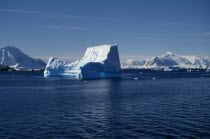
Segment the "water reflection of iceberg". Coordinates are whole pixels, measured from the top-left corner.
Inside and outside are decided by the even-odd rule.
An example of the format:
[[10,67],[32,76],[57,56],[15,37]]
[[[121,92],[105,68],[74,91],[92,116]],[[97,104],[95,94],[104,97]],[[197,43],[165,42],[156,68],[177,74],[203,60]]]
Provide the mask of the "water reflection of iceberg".
[[[82,122],[85,125],[91,125],[89,126],[84,127],[88,132],[91,130],[94,132],[100,132],[104,135],[106,134],[110,136],[110,131],[113,125],[111,124],[115,121],[120,118],[116,117],[119,112],[115,112],[121,108],[117,108],[120,104],[119,96],[120,94],[119,88],[121,83],[121,80],[112,80],[107,79],[103,80],[94,80],[88,81],[84,83],[83,91],[83,103],[79,108],[81,109],[77,110],[81,112]],[[89,84],[86,87],[85,84]]]

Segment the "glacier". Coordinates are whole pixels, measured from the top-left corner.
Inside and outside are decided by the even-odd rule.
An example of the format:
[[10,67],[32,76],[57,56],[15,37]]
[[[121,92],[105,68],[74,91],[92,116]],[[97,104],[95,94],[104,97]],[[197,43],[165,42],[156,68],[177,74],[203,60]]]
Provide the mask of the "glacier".
[[44,69],[46,65],[46,64],[43,60],[31,57],[22,52],[21,50],[15,47],[11,46],[6,46],[0,49],[0,64],[4,66],[9,66],[17,70],[21,70],[38,69]]
[[121,68],[119,55],[118,50],[118,46],[116,45],[100,45],[102,46],[88,47],[83,57],[76,61],[71,63],[66,61],[59,60],[59,59],[54,57],[50,58],[45,69],[44,74],[45,77],[64,77],[76,79],[91,79],[112,78],[120,78],[121,76]]

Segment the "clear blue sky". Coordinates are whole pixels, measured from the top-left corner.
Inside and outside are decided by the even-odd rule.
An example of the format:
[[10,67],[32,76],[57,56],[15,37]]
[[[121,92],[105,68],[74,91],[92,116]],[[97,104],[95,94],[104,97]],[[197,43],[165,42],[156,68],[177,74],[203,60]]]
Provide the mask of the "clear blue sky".
[[32,56],[75,56],[82,55],[86,49],[86,47],[105,44],[119,44],[120,55],[133,56],[154,56],[159,55],[167,51],[171,51],[178,54],[195,55],[210,55],[210,0],[0,0],[0,47],[7,45],[15,46]]

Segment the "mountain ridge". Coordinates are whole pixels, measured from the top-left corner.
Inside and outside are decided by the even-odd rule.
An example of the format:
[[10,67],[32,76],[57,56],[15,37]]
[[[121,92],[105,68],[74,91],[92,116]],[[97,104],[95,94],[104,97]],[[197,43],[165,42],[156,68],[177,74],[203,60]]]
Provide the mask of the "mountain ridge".
[[21,69],[25,69],[23,70],[30,69],[44,69],[46,65],[46,64],[43,60],[29,56],[21,51],[21,50],[13,46],[7,46],[0,48],[0,64],[4,66],[9,66],[18,70]]
[[[166,53],[162,55],[149,58],[141,59],[142,60],[136,59],[129,59],[121,60],[121,67],[126,69],[127,68],[140,68],[138,69],[145,68],[166,68],[170,67],[183,68],[187,69],[188,68],[193,68],[210,69],[210,56],[188,56],[175,54],[171,52],[166,52]],[[44,69],[46,65],[46,62],[39,58],[34,58],[24,53],[19,49],[13,46],[6,46],[1,48],[0,49],[0,64],[4,66],[9,66],[18,70],[19,69]]]
[[152,57],[153,58],[139,60],[131,59],[121,61],[121,64],[122,68],[162,68],[171,67],[188,68],[197,68],[206,69],[210,68],[210,57],[208,56],[187,56],[174,54],[171,52],[166,52],[164,55]]

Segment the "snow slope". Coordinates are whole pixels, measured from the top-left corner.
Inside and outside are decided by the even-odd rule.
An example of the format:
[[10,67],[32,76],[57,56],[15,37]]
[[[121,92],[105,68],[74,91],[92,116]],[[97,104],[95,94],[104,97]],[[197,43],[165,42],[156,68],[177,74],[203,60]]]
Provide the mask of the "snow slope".
[[91,47],[87,48],[87,49],[84,56],[80,59],[72,63],[59,60],[58,58],[50,58],[45,69],[44,76],[47,77],[64,77],[82,79],[106,78],[113,78],[120,77],[121,69],[117,45],[100,45],[102,46]]
[[14,68],[17,69],[44,69],[46,65],[46,63],[40,59],[33,58],[23,53],[22,51],[15,47],[9,46],[7,46],[0,49],[0,64],[5,66],[9,66]]
[[190,56],[176,55],[170,52],[166,52],[165,54],[160,56],[154,57],[150,59],[140,60],[128,59],[130,60],[122,61],[121,64],[122,68],[162,68],[171,67],[188,68],[201,68],[205,69],[210,68],[210,57],[206,56]]

